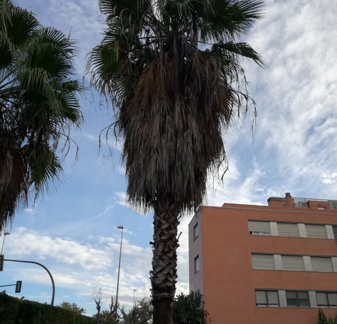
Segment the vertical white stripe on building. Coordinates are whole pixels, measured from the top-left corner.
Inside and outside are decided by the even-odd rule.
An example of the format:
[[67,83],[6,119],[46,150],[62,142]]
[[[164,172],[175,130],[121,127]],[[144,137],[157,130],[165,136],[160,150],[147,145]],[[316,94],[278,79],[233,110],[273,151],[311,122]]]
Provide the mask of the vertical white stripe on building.
[[317,305],[316,296],[316,292],[314,291],[308,291],[309,297],[310,306],[311,308],[315,308],[319,307]]
[[280,307],[287,307],[286,292],[285,290],[279,290],[279,297]]
[[312,271],[312,268],[310,256],[303,256],[305,271]]
[[337,272],[337,257],[332,257],[332,261],[333,267],[334,272]]
[[270,222],[271,236],[278,236],[279,234],[278,235],[277,223],[275,222]]
[[283,270],[281,255],[279,254],[274,254],[275,270]]
[[334,237],[332,225],[325,225],[326,227],[327,235],[328,239],[334,239]]
[[306,238],[307,236],[305,225],[304,223],[300,223],[298,224],[300,237]]

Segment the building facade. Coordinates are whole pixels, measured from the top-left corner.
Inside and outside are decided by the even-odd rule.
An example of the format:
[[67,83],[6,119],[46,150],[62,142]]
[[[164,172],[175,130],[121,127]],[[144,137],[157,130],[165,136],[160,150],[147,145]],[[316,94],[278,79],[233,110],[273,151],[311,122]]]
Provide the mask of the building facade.
[[205,302],[204,307],[209,313],[212,324],[234,324],[238,323],[263,324],[271,323],[275,324],[294,323],[316,324],[318,320],[318,312],[321,308],[328,317],[337,315],[337,201],[331,200],[295,198],[288,193],[283,198],[275,197],[268,198],[268,206],[225,204],[221,207],[201,207],[189,224],[189,265],[190,290],[202,294]]

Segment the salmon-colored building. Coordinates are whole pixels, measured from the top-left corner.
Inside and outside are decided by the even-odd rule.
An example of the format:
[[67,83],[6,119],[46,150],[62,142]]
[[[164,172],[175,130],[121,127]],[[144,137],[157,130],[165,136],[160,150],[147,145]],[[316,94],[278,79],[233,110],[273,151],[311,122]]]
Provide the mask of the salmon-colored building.
[[204,299],[204,307],[209,313],[212,324],[280,324],[291,323],[316,324],[318,320],[318,312],[321,308],[328,317],[337,315],[337,200],[294,198],[287,192],[285,197],[272,197],[268,199],[268,206],[233,204],[225,204],[221,207],[201,207],[189,224],[189,264],[190,290],[202,294]]

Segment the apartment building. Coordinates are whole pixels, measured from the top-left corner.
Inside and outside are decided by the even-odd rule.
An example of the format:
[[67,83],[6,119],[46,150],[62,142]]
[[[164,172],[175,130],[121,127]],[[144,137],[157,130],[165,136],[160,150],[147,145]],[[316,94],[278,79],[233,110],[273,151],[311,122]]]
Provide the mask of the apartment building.
[[321,308],[327,316],[337,316],[337,200],[294,198],[287,192],[285,197],[272,197],[268,199],[268,206],[233,204],[225,204],[221,207],[201,207],[189,224],[189,267],[190,290],[204,295],[205,308],[209,313],[213,324],[234,324],[238,323],[263,324],[278,324],[293,323],[317,324],[318,312]]

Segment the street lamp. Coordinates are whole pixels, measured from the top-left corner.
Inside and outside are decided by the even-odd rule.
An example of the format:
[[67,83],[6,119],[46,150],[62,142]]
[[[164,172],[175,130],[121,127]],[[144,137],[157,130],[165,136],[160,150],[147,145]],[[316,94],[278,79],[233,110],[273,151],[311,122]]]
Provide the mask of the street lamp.
[[0,252],[1,256],[3,253],[4,245],[6,236],[11,234],[9,232],[5,232],[4,235],[2,246],[1,253]]
[[117,311],[118,303],[118,297],[119,283],[120,273],[121,257],[122,247],[123,231],[124,227],[123,226],[119,226],[116,228],[121,230],[120,251],[119,260],[118,272],[117,283],[116,298],[115,307]]

